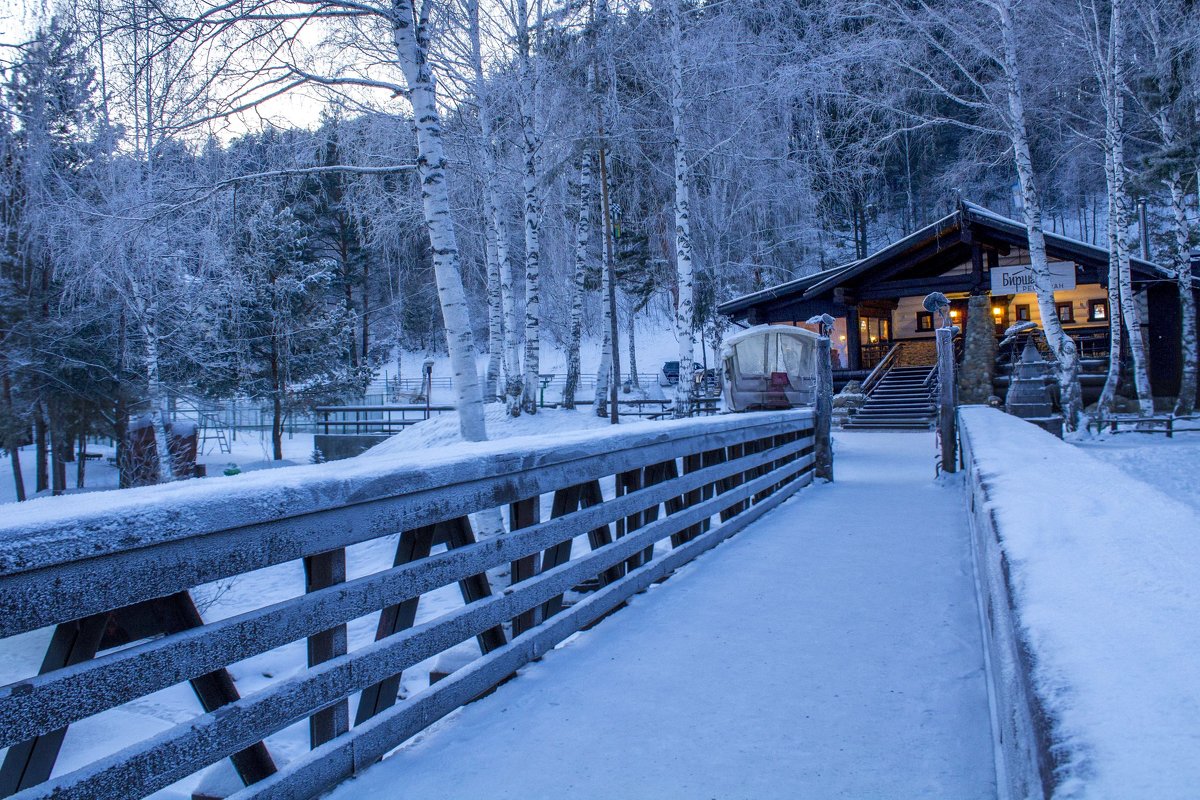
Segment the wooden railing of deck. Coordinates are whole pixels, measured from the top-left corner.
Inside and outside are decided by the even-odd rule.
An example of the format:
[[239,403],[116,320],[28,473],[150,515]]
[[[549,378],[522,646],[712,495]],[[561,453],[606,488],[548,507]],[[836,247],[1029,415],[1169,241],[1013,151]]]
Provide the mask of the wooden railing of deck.
[[[759,517],[813,479],[813,412],[804,409],[664,422],[515,442],[488,442],[399,464],[383,457],[49,501],[17,509],[0,526],[0,640],[50,625],[58,628],[41,673],[0,688],[0,744],[17,766],[4,768],[20,798],[140,798],[230,756],[247,787],[236,797],[310,798],[368,765],[433,722],[505,680],[514,671]],[[190,680],[208,710],[161,733],[52,779],[50,770],[67,725]],[[304,594],[204,624],[190,599],[189,590],[206,583],[299,559],[305,567]],[[225,668],[257,654],[307,638],[308,668],[240,699]],[[422,692],[398,699],[401,672],[474,637],[482,655]],[[347,581],[346,547],[401,533],[393,567]],[[263,743],[266,736],[309,718],[312,750],[277,770]],[[458,583],[465,605],[416,625],[421,595]],[[507,506],[509,531],[476,541],[467,514]],[[347,621],[379,613],[375,642],[349,649]],[[485,571],[509,564],[513,583],[494,595]],[[104,651],[103,636],[125,624],[133,646]],[[583,582],[598,587],[571,604],[563,596]],[[572,539],[587,533],[589,551],[572,553]],[[348,699],[361,691],[358,714],[352,725]],[[550,519],[540,519],[544,495],[552,508]],[[449,549],[431,554],[432,542],[443,540]]]

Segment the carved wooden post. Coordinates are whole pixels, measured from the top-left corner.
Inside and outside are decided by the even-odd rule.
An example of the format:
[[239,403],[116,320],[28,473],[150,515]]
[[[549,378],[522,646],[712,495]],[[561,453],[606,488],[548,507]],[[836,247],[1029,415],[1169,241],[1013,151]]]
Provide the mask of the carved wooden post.
[[817,395],[814,437],[814,467],[815,477],[833,482],[833,457],[831,437],[831,428],[833,401],[833,390],[830,335],[835,321],[828,313],[809,319],[809,324],[817,324],[821,331],[817,346]]
[[936,338],[939,390],[938,411],[938,420],[941,442],[942,469],[949,473],[956,472],[957,464],[955,419],[956,389],[954,350],[953,340],[954,327],[941,327],[936,332]]

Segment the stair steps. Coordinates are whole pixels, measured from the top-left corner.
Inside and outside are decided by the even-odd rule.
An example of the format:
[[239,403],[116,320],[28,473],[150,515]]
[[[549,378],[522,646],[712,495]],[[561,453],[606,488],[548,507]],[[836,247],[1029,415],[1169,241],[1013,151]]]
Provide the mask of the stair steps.
[[936,408],[930,394],[930,387],[927,382],[933,366],[922,367],[894,367],[885,374],[871,391],[864,406],[845,423],[843,427],[849,429],[899,430],[929,430],[935,420]]

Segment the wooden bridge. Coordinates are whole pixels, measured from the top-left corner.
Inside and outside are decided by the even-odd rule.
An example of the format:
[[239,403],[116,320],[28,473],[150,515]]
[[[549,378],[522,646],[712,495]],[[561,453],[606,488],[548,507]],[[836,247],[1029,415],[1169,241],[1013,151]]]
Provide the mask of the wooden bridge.
[[[802,410],[634,425],[615,431],[466,446],[401,463],[372,459],[89,496],[87,505],[37,501],[14,508],[0,526],[0,648],[40,630],[54,630],[39,669],[0,688],[0,747],[6,747],[0,797],[125,798],[150,795],[229,757],[250,797],[309,797],[335,786],[455,709],[501,684],[522,667],[770,511],[813,480],[813,414]],[[66,769],[55,766],[68,729],[164,689],[189,682],[204,710],[156,733]],[[215,621],[203,621],[192,600],[195,589],[240,575],[243,580],[289,562],[303,568],[293,596]],[[307,641],[307,666],[242,697],[231,675],[237,663],[296,641]],[[474,638],[479,656],[428,689],[401,698],[401,674]],[[393,566],[353,577],[346,565],[357,549],[395,540]],[[271,736],[307,719],[309,749],[283,762],[269,745]],[[456,584],[464,604],[416,624],[422,598]],[[500,507],[508,512],[506,532],[477,539],[470,518]],[[347,624],[369,616],[375,622],[373,641],[352,648]],[[488,571],[509,570],[508,581],[489,580]]]

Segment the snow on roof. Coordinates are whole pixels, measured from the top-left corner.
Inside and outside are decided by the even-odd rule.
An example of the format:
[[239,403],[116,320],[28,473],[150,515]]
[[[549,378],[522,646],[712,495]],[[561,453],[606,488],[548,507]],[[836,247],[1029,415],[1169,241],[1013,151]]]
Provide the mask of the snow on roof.
[[973,453],[973,466],[987,490],[989,505],[982,510],[994,518],[1008,566],[1017,622],[1031,651],[1033,687],[1052,722],[1051,738],[1058,759],[1056,797],[1133,798],[1193,797],[1200,782],[1200,685],[1196,668],[1200,644],[1200,513],[1168,494],[1015,417],[984,407],[963,407],[958,413]]
[[769,334],[774,334],[803,339],[815,342],[820,336],[816,333],[804,328],[787,325],[768,324],[749,327],[727,335],[723,341],[723,347],[730,347],[741,341]]

